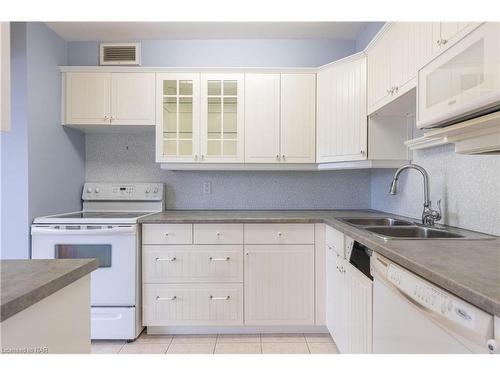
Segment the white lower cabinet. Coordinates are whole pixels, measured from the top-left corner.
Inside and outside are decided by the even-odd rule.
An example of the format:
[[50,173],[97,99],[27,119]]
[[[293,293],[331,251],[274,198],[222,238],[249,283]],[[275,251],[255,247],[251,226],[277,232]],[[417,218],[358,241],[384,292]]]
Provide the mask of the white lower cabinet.
[[197,284],[148,284],[144,285],[143,308],[143,323],[147,326],[169,325],[174,326],[199,325],[243,325],[243,289],[241,284]]
[[207,245],[203,246],[193,245],[174,245],[170,246],[154,245],[143,245],[143,267],[144,271],[143,280],[147,283],[170,283],[193,282],[243,282],[243,263],[242,259],[243,245]]
[[245,324],[250,325],[314,325],[314,245],[245,245]]
[[326,321],[327,327],[341,353],[372,353],[372,281],[354,267],[344,258],[343,251],[337,252],[336,248],[328,245],[327,240],[326,271]]

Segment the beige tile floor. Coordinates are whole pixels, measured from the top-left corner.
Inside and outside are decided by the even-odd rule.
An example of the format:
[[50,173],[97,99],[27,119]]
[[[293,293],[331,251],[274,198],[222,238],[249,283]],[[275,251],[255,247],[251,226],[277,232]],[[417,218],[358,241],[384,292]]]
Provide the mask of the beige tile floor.
[[135,342],[129,343],[121,341],[92,341],[92,353],[99,354],[217,354],[335,354],[339,351],[329,334],[266,334],[244,335],[147,335],[144,331]]

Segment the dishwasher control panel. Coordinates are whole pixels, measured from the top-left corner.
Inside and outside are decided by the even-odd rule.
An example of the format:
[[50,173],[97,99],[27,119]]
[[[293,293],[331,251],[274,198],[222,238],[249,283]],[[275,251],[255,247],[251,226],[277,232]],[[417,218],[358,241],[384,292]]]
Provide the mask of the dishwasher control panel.
[[387,270],[387,276],[390,282],[410,298],[426,309],[431,311],[466,328],[471,329],[475,327],[477,308],[465,302],[438,289],[431,284],[419,278],[400,268],[390,264]]

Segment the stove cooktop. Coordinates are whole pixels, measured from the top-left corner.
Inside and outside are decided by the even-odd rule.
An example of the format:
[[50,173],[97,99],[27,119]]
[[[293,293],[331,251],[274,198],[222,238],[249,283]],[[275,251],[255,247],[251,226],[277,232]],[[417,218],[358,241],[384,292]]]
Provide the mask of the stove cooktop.
[[73,212],[40,217],[36,218],[34,221],[35,224],[116,224],[128,223],[132,224],[136,223],[138,218],[144,216],[154,213],[155,212],[133,211],[80,211],[78,212]]

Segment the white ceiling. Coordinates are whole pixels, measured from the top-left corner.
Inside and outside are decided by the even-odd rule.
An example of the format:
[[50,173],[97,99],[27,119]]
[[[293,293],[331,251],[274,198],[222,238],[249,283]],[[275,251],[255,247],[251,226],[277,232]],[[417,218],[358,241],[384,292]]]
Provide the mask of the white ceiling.
[[47,22],[46,24],[66,41],[127,41],[153,39],[305,39],[332,38],[354,40],[358,34],[365,26],[367,22]]

